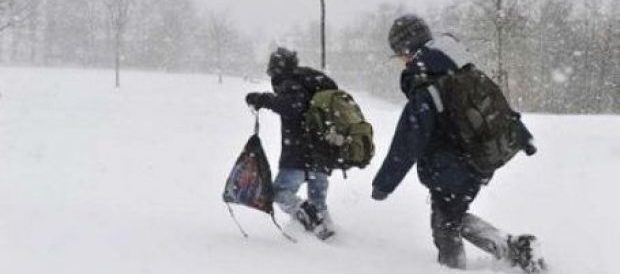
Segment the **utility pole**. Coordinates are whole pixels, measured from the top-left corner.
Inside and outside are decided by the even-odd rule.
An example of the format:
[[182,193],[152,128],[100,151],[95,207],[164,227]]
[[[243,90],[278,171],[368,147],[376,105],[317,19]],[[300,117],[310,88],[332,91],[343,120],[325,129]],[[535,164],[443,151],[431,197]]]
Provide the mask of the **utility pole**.
[[115,87],[120,88],[120,72],[123,52],[124,54],[124,35],[126,31],[131,5],[133,4],[133,0],[107,0],[105,3],[108,10],[108,16],[111,24],[111,28],[114,36],[115,64]]
[[498,55],[497,66],[498,80],[499,84],[504,90],[506,98],[510,101],[510,93],[508,84],[507,73],[504,69],[503,50],[503,44],[504,40],[503,33],[506,22],[506,15],[503,9],[502,0],[496,0],[496,21],[497,43],[497,47]]
[[326,14],[325,16],[326,11],[325,6],[325,0],[320,0],[321,8],[321,67],[323,71],[326,69],[326,50],[325,31],[325,20]]

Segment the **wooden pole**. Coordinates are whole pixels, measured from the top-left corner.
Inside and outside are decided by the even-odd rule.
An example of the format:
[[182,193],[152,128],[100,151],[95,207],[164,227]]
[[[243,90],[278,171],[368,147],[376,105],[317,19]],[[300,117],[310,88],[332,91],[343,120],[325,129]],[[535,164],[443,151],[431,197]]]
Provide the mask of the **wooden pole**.
[[325,0],[320,0],[321,6],[321,69],[324,71],[326,67],[326,50],[325,31],[325,19],[326,15],[325,6]]

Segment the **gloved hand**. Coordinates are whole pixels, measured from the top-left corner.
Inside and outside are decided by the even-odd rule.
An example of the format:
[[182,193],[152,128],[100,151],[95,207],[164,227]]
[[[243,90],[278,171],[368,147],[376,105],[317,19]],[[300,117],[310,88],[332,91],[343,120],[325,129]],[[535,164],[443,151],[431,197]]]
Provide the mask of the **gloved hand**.
[[531,143],[528,143],[525,147],[525,152],[527,156],[531,156],[535,154],[537,152],[537,148]]
[[256,92],[252,92],[247,94],[245,99],[247,104],[251,106],[255,109],[258,110],[263,107],[264,107],[264,94],[262,93]]
[[375,188],[374,187],[371,195],[372,199],[379,201],[385,200],[388,197],[389,193],[384,192]]
[[531,139],[529,139],[525,146],[524,150],[527,156],[531,156],[535,154],[537,151],[537,149],[533,143],[533,140]]

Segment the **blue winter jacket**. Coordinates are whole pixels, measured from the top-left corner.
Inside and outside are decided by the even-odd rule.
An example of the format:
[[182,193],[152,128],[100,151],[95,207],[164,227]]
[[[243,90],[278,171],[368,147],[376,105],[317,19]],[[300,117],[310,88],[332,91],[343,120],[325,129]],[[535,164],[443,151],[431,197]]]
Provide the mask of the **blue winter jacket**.
[[417,168],[420,181],[430,189],[464,195],[471,194],[475,195],[480,186],[490,179],[493,174],[479,174],[460,159],[456,149],[448,140],[448,136],[438,128],[438,110],[441,106],[433,100],[433,96],[438,96],[428,84],[432,80],[471,63],[467,57],[467,53],[452,37],[444,36],[428,43],[418,51],[412,61],[408,63],[401,76],[401,89],[408,99],[397,125],[390,149],[382,165],[373,182],[373,188],[384,193],[390,193],[394,191],[414,164],[418,163]]

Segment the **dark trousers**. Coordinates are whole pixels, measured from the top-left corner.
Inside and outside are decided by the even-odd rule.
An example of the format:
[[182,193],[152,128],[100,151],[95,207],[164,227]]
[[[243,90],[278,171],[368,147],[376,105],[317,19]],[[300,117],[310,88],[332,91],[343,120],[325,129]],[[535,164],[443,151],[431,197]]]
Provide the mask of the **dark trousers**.
[[446,193],[436,190],[431,190],[431,224],[434,243],[439,250],[438,260],[440,264],[453,268],[465,269],[466,265],[466,260],[463,242],[463,238],[499,259],[505,257],[508,249],[507,244],[508,234],[502,232],[487,222],[476,216],[467,212],[471,203],[474,199],[478,192],[480,187],[478,186],[462,194]]

